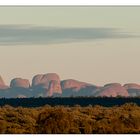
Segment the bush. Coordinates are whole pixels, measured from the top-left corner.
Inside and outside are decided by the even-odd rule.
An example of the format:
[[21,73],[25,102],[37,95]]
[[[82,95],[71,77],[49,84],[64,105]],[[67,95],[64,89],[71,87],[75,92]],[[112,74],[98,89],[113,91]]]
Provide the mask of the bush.
[[27,108],[19,107],[15,108],[10,106],[5,106],[0,108],[0,133],[3,134],[7,133],[10,134],[41,134],[39,133],[48,134],[94,134],[92,133],[101,134],[109,134],[140,133],[140,107],[135,104],[132,103],[128,104],[127,102],[127,104],[120,106],[109,107],[95,106],[82,107],[78,105],[73,107],[59,106],[52,107],[47,105],[43,107],[35,108]]

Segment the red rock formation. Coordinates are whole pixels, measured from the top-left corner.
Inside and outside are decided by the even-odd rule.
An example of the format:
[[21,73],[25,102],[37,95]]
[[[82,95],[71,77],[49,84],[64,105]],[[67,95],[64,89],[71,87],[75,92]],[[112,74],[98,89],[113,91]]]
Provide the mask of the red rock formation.
[[29,80],[20,78],[16,78],[12,79],[10,83],[10,87],[15,88],[13,87],[18,87],[29,88],[30,87],[30,83]]
[[104,87],[113,86],[121,86],[121,84],[119,83],[107,83],[109,84],[105,84]]
[[6,89],[10,87],[6,86],[1,76],[0,77],[0,89]]
[[[104,87],[100,87],[90,84],[83,82],[78,81],[73,79],[70,79],[64,80],[60,82],[60,80],[59,76],[55,73],[50,73],[46,74],[39,74],[33,77],[32,82],[32,88],[30,88],[30,85],[29,80],[20,78],[15,78],[12,80],[11,81],[10,86],[11,88],[9,93],[13,93],[16,94],[16,98],[17,96],[19,91],[18,90],[20,89],[20,95],[24,95],[25,91],[22,91],[23,89],[26,90],[27,93],[30,93],[30,95],[27,94],[28,98],[30,96],[37,96],[41,94],[43,97],[46,96],[51,96],[56,95],[61,96],[61,94],[65,96],[67,97],[74,96],[106,96],[110,97],[110,96],[114,97],[119,96],[140,96],[140,85],[133,83],[129,83],[122,86],[118,83],[112,83],[104,85]],[[3,80],[0,75],[0,90],[2,91],[8,88],[10,88],[7,86],[6,86]],[[22,89],[18,88],[14,88],[17,87],[22,87]],[[63,94],[62,93],[63,90]],[[10,94],[8,96],[10,95],[11,96]]]
[[60,83],[54,80],[52,80],[51,82],[50,80],[48,91],[48,96],[52,96],[54,92],[55,93],[62,93],[61,86],[60,88]]
[[114,97],[119,96],[125,96],[125,97],[129,96],[129,95],[126,89],[122,86],[120,85],[122,84],[116,83],[111,83],[109,84],[108,84],[101,88],[96,94],[96,96],[105,96],[110,97],[110,96]]
[[127,89],[140,89],[140,85],[135,83],[127,83],[129,84],[125,84],[123,87]]
[[82,88],[83,88],[87,86],[92,86],[92,85],[87,83],[78,81],[73,79],[69,79],[61,81],[61,84],[62,90],[68,89],[72,88],[78,91],[79,90]]
[[59,76],[55,73],[50,73],[46,74],[40,74],[33,77],[32,82],[32,87],[39,86],[41,86],[46,89],[46,96],[51,96],[54,94],[52,93],[57,93],[61,94],[62,92],[61,86],[60,84],[60,80]]
[[0,77],[0,85],[5,85],[5,84],[1,76]]

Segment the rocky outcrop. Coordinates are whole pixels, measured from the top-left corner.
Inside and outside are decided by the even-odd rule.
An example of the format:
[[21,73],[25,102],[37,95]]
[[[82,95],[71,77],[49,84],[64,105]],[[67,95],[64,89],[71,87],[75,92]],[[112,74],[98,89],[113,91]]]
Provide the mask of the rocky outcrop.
[[34,88],[38,87],[42,87],[42,88],[46,89],[46,93],[45,96],[51,96],[55,93],[61,94],[62,92],[61,86],[60,84],[60,80],[59,76],[55,73],[49,73],[47,74],[39,74],[33,77],[32,82],[32,87]]
[[96,86],[88,83],[82,82],[72,79],[69,79],[61,81],[61,85],[63,93],[62,96],[65,97],[69,97],[73,96],[71,97],[80,96],[87,96],[85,97],[89,96],[93,96],[93,94],[99,87]]
[[60,80],[59,82],[55,80],[53,80],[49,82],[48,93],[49,96],[52,96],[53,94],[60,93],[61,95],[62,91],[60,84]]
[[55,73],[49,73],[45,74],[39,74],[33,77],[32,82],[32,86],[30,86],[30,84],[29,80],[20,78],[15,78],[11,80],[10,84],[10,88],[7,86],[5,84],[1,76],[0,77],[0,97],[6,97],[10,98],[17,97],[21,98],[24,97],[45,97],[49,96],[58,97],[69,97],[74,96],[72,97],[81,96],[95,97],[102,96],[112,97],[121,96],[125,96],[123,97],[132,96],[140,96],[140,85],[135,83],[129,83],[122,86],[121,84],[117,83],[111,83],[107,84],[102,87],[97,86],[92,84],[87,83],[72,79],[68,79],[61,81],[60,80],[59,76]]
[[6,89],[10,87],[6,86],[1,76],[0,77],[0,89]]
[[77,96],[82,97],[91,97],[92,96],[93,97],[95,92],[99,89],[98,88],[94,86],[85,86],[87,87],[83,87],[78,90],[75,88],[68,88],[64,90],[63,91],[62,97],[79,97]]
[[123,87],[127,89],[140,89],[140,85],[135,83],[127,83],[129,84],[125,84]]
[[92,85],[84,82],[82,82],[72,79],[69,79],[61,81],[61,84],[62,90],[68,89],[72,88],[78,91],[79,90],[82,88],[87,87],[85,86],[90,86]]
[[1,76],[0,77],[0,85],[5,85],[5,84]]
[[29,88],[30,87],[30,83],[28,79],[16,78],[15,78],[11,80],[10,85],[11,88],[20,87],[25,88]]
[[126,84],[123,86],[128,92],[130,96],[140,96],[140,85],[135,83],[130,83]]
[[101,88],[97,91],[99,92],[96,92],[94,96],[102,96],[111,97],[122,96],[126,97],[129,96],[129,95],[126,89],[122,86],[120,85],[122,84],[116,83],[109,83],[111,84],[103,85],[105,86]]

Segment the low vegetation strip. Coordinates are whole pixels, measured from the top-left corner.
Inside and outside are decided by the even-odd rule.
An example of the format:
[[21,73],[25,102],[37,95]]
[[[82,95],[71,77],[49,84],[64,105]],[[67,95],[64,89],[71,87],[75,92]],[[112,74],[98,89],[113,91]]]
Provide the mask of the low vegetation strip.
[[5,98],[1,98],[0,101],[0,106],[9,105],[15,107],[21,106],[24,107],[38,107],[43,106],[47,104],[52,106],[61,105],[68,106],[72,106],[79,105],[85,107],[83,106],[94,105],[99,105],[107,107],[111,107],[117,105],[122,105],[126,103],[133,103],[131,102],[138,104],[136,105],[140,105],[140,97],[48,97],[44,98],[40,97],[41,98],[8,98],[10,99]]

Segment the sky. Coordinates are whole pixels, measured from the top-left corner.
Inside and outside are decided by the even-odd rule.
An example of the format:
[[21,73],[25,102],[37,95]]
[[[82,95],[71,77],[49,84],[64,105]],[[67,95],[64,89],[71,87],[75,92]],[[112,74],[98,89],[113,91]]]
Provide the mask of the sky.
[[107,83],[118,82],[122,84],[129,83],[140,83],[140,41],[140,19],[139,15],[140,11],[140,7],[103,7],[99,6],[95,7],[75,7],[66,6],[60,7],[49,6],[35,7],[8,7],[0,7],[0,74],[7,85],[9,84],[11,79],[16,77],[20,77],[31,80],[33,76],[37,74],[54,73],[58,73],[61,79],[76,79],[80,81],[83,81],[97,85],[103,85]]

